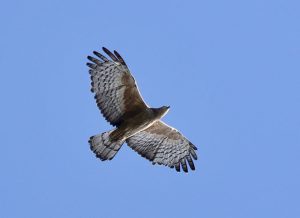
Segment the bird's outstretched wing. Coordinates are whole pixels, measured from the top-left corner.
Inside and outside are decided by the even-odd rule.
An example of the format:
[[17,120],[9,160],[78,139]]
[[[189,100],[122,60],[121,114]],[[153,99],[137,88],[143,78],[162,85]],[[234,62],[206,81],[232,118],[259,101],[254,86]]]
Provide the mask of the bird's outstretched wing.
[[93,63],[86,63],[90,68],[89,72],[91,76],[91,91],[95,94],[95,98],[98,106],[105,119],[113,125],[118,126],[128,117],[133,116],[140,111],[144,110],[148,107],[141,97],[135,81],[128,68],[125,62],[118,52],[114,51],[114,54],[107,49],[103,47],[103,51],[112,59],[110,60],[96,51],[93,52],[99,59],[89,56],[88,59]]
[[195,167],[192,158],[196,160],[197,158],[196,152],[194,151],[198,149],[190,142],[179,132],[175,129],[160,121],[156,121],[153,125],[129,138],[126,141],[129,146],[130,147],[141,155],[149,160],[154,164],[162,164],[173,168],[174,166],[177,171],[180,171],[180,164],[184,172],[188,172],[187,162],[191,169],[195,171]]

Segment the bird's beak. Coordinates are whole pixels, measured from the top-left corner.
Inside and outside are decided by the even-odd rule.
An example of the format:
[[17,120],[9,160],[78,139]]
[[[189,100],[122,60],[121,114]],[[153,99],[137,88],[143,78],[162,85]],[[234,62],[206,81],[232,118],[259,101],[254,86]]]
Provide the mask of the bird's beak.
[[171,108],[169,107],[171,106],[167,106],[167,109]]

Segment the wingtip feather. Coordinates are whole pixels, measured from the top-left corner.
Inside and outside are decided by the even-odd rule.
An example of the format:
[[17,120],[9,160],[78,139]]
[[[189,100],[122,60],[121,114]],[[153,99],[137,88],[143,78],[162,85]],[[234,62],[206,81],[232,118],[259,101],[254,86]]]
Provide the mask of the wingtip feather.
[[118,60],[113,53],[106,48],[104,47],[102,47],[103,50],[113,61],[118,62]]

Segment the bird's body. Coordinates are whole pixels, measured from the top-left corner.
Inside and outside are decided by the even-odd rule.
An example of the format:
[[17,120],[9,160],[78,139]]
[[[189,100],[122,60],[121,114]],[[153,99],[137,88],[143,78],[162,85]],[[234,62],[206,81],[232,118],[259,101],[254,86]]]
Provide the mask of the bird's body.
[[168,108],[168,107],[157,108],[148,108],[133,116],[124,121],[121,125],[110,134],[110,139],[113,140],[125,140],[139,132],[140,132],[146,129],[152,125],[153,123],[157,121],[165,115],[169,109]]
[[108,49],[103,48],[104,52],[112,59],[110,60],[101,54],[95,51],[94,54],[100,58],[101,60],[88,56],[88,59],[93,62],[86,64],[91,68],[90,71],[92,83],[92,87],[91,91],[95,93],[95,97],[97,104],[106,120],[117,128],[91,137],[89,141],[92,150],[100,160],[112,160],[125,141],[130,147],[149,160],[154,164],[162,164],[180,171],[180,165],[186,173],[188,170],[186,162],[187,161],[191,169],[195,169],[192,158],[196,160],[197,156],[195,152],[197,148],[175,129],[167,125],[159,120],[168,112],[169,107],[165,106],[158,108],[151,108],[145,103],[140,94],[134,79],[131,74],[123,58],[115,51],[112,54]]

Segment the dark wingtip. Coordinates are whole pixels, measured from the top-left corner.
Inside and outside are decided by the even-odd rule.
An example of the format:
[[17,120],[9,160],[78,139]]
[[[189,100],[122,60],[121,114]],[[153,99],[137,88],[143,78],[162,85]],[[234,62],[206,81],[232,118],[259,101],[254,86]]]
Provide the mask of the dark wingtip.
[[103,47],[102,48],[103,50],[113,61],[118,62],[118,60],[113,53],[110,52],[107,48]]
[[89,63],[86,63],[87,66],[93,69],[96,69],[96,65],[88,62]]
[[94,56],[95,55],[105,62],[108,62],[109,61],[105,56],[100,53],[96,51],[93,51]]
[[110,51],[105,47],[102,47],[102,49],[105,53]]
[[191,157],[192,156],[187,156],[186,158],[191,170],[195,170],[195,166]]
[[87,59],[91,61],[93,61],[94,58],[90,56],[87,56]]
[[195,150],[197,150],[197,147],[193,144],[191,142],[189,143],[191,147]]
[[188,169],[185,158],[182,158],[181,161],[181,166],[184,172],[187,173],[188,171]]
[[124,60],[120,54],[115,50],[114,49],[114,53],[116,57],[117,57],[121,64],[125,65],[126,66],[127,66]]
[[190,149],[190,153],[194,160],[197,160],[198,159],[197,155],[193,149]]
[[91,150],[93,151],[92,138],[92,136],[88,141],[90,149]]
[[115,50],[114,49],[114,54],[118,57],[122,56]]

